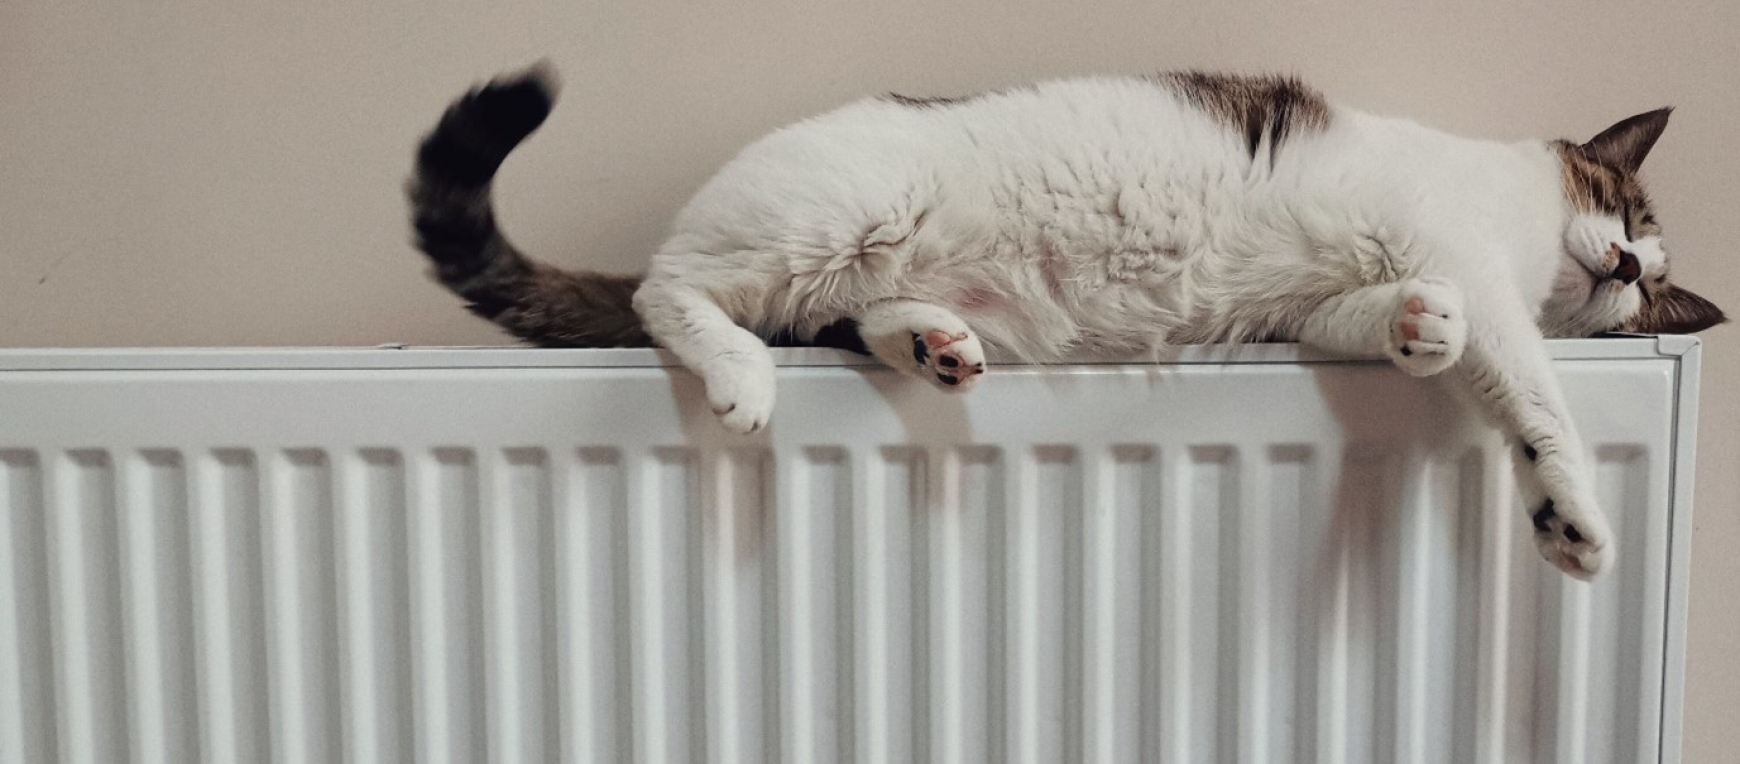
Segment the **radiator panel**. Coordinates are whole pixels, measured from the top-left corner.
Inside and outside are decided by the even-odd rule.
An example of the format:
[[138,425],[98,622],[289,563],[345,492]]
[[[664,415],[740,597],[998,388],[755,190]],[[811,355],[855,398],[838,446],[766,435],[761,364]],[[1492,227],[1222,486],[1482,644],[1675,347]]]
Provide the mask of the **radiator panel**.
[[15,360],[0,381],[0,762],[70,761],[1087,762],[1656,762],[1677,758],[1676,545],[1688,530],[1690,454],[1675,448],[1695,401],[1695,359],[1650,353],[1579,359],[1557,361],[1619,537],[1619,566],[1591,586],[1563,578],[1535,556],[1500,439],[1442,390],[1375,363],[1294,360],[998,369],[973,395],[951,397],[870,367],[797,364],[781,370],[780,407],[770,433],[736,438],[718,430],[694,379],[647,352],[638,363],[568,368],[472,360],[462,352],[396,369],[381,360],[335,368],[224,368],[205,359],[166,369]]

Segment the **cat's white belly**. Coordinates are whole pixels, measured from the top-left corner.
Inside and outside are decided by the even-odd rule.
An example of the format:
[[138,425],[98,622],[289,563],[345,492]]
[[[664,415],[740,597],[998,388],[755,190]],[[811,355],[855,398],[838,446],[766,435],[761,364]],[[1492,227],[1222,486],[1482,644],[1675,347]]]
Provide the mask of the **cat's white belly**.
[[1022,243],[1005,238],[978,248],[917,252],[895,284],[896,292],[946,306],[963,317],[986,343],[1006,353],[1039,361],[1075,351],[1134,353],[1158,345],[1187,321],[1186,313],[1178,309],[1192,262],[1209,255],[1171,248],[1124,248],[1114,251],[1040,239]]

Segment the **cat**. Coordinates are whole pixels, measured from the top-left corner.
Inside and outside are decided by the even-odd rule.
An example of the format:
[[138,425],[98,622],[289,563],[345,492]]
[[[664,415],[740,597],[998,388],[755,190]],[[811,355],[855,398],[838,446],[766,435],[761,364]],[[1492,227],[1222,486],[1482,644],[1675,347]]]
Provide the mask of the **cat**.
[[1173,344],[1292,339],[1331,351],[1387,358],[1411,376],[1452,372],[1510,435],[1524,504],[1542,556],[1572,576],[1590,578],[1612,559],[1611,530],[1593,498],[1591,473],[1543,348],[1543,336],[1694,332],[1726,320],[1716,305],[1670,282],[1662,231],[1636,172],[1669,121],[1669,108],[1626,118],[1587,141],[1541,140],[1507,143],[1469,139],[1336,105],[1292,77],[1182,72],[1140,77],[1064,79],[965,98],[871,97],[776,131],[747,146],[682,208],[644,278],[559,270],[530,260],[505,239],[492,218],[490,187],[501,162],[549,115],[559,87],[553,69],[543,64],[481,84],[453,103],[420,146],[408,189],[416,238],[438,278],[480,314],[534,344],[584,347],[663,345],[703,379],[709,403],[728,431],[760,430],[773,412],[775,377],[768,341],[794,340],[855,350],[946,391],[966,391],[983,379],[987,351],[1035,362],[1078,351],[1126,355]]

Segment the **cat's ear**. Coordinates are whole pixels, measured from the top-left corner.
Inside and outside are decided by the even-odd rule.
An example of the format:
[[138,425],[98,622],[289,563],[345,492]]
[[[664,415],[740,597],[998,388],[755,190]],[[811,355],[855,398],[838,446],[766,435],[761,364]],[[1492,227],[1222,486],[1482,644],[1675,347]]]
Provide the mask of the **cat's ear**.
[[1645,334],[1691,334],[1728,321],[1723,311],[1710,301],[1676,285],[1668,284],[1656,291],[1644,304],[1638,313],[1619,328],[1622,332]]
[[1672,108],[1666,107],[1625,119],[1608,128],[1580,147],[1598,162],[1631,174],[1637,171],[1667,125]]

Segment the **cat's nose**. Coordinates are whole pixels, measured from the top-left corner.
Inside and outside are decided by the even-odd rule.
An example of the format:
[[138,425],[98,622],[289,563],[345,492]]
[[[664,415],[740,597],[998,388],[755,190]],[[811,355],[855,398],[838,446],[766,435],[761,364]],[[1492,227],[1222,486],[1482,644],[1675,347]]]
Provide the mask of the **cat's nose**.
[[1608,277],[1619,280],[1628,285],[1637,281],[1642,275],[1641,266],[1636,256],[1623,248],[1619,248],[1618,262]]

